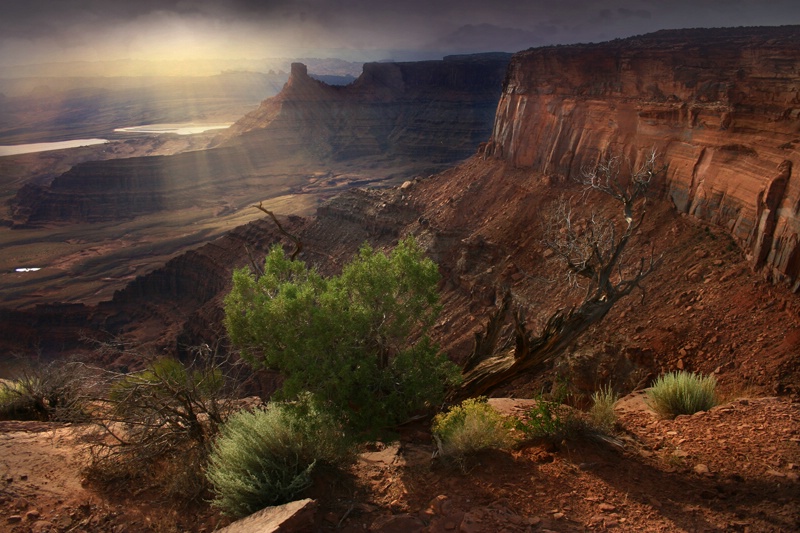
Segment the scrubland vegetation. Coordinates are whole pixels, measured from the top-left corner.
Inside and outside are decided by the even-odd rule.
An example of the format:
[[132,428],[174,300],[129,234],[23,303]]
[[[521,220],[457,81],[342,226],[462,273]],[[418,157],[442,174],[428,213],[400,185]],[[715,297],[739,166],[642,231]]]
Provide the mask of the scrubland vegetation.
[[438,414],[433,420],[432,433],[437,444],[439,454],[443,457],[461,461],[469,454],[485,449],[496,448],[506,448],[512,445],[515,439],[512,433],[513,425],[510,419],[503,416],[487,403],[486,398],[466,399],[461,404],[452,407],[446,412]]
[[270,403],[266,408],[239,412],[233,415],[223,427],[210,455],[206,474],[216,496],[213,504],[228,515],[238,517],[247,515],[265,507],[290,501],[310,486],[314,469],[320,464],[335,465],[342,463],[349,455],[349,440],[340,422],[328,414],[320,411],[304,398],[294,404]]

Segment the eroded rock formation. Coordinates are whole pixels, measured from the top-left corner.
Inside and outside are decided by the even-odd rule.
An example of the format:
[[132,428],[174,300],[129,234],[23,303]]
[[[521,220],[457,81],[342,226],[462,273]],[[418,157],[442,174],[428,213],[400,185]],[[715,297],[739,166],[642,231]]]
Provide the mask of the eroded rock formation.
[[486,154],[546,175],[570,177],[595,164],[604,154],[624,153],[634,163],[655,147],[668,165],[665,191],[678,210],[727,229],[741,247],[751,255],[753,266],[776,280],[784,280],[800,290],[800,250],[798,246],[800,195],[800,179],[795,175],[800,161],[800,26],[787,27],[665,31],[601,44],[539,48],[516,54],[510,66],[490,143],[486,147]]
[[291,150],[301,145],[317,156],[341,159],[375,155],[391,157],[420,157],[437,162],[452,162],[472,155],[478,143],[484,141],[490,133],[503,78],[510,56],[505,54],[448,57],[441,61],[402,63],[370,63],[364,65],[362,75],[351,85],[342,87],[330,86],[309,77],[304,65],[294,63],[289,81],[281,94],[264,102],[258,109],[239,120],[221,140],[222,144],[255,146],[278,143]]
[[375,155],[395,163],[399,160],[414,161],[431,172],[472,155],[477,144],[489,137],[510,53],[448,58],[439,62],[366,64],[362,76],[349,86],[331,86],[310,77],[304,64],[294,64],[289,80],[280,94],[264,101],[258,109],[242,118],[215,142],[216,148],[168,156],[134,158],[83,163],[55,178],[49,186],[29,185],[18,191],[12,213],[17,226],[56,222],[94,222],[127,218],[164,210],[206,205],[226,196],[248,197],[242,204],[306,184],[300,179],[289,179],[277,163],[290,158],[312,161],[342,160]]
[[[542,244],[542,219],[559,197],[580,194],[580,187],[568,179],[607,153],[623,153],[635,162],[655,147],[669,166],[660,201],[652,202],[637,245],[645,255],[653,249],[664,254],[664,264],[648,282],[646,302],[623,301],[608,313],[602,327],[589,330],[579,352],[610,354],[602,369],[594,359],[586,374],[587,391],[603,380],[642,384],[656,373],[677,368],[713,373],[723,379],[748,380],[777,394],[796,389],[799,302],[783,288],[756,280],[736,247],[723,236],[729,231],[751,256],[751,264],[780,279],[797,282],[797,261],[792,235],[796,234],[798,118],[794,111],[798,46],[793,28],[670,32],[598,45],[538,49],[519,54],[511,65],[491,141],[482,147],[477,157],[435,176],[411,180],[398,189],[351,190],[320,207],[315,218],[290,220],[290,231],[305,242],[301,258],[328,274],[340,268],[366,239],[376,247],[389,247],[403,234],[414,233],[441,268],[444,314],[434,329],[437,339],[455,361],[464,362],[502,294],[509,289],[532,331],[556,309],[572,304],[577,292],[562,279],[563,267]],[[4,312],[0,337],[12,339],[17,327],[29,345],[38,334],[47,346],[66,341],[70,323],[77,332],[84,316],[86,328],[114,333],[173,352],[184,346],[214,341],[222,336],[221,300],[230,282],[230,268],[261,260],[269,245],[281,238],[267,219],[243,227],[140,278],[101,306]],[[239,138],[252,142],[263,135],[253,123],[241,122]],[[308,94],[334,90],[302,78]],[[603,212],[602,200],[590,206]],[[675,207],[687,216],[675,217]]]

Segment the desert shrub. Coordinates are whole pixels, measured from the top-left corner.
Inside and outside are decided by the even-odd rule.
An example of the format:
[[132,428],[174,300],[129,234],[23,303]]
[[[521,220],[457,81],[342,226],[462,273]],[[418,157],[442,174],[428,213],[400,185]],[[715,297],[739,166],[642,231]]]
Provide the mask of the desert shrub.
[[438,414],[433,420],[432,431],[441,456],[454,458],[458,460],[471,453],[488,448],[504,448],[513,444],[514,439],[511,433],[512,424],[488,403],[486,398],[466,399],[459,405],[453,407],[445,413]]
[[54,361],[47,363],[33,361],[25,364],[15,379],[0,382],[0,419],[55,421],[70,422],[81,421],[87,418],[86,407],[88,403],[89,391],[95,382],[92,372],[83,364],[76,362]]
[[518,429],[522,431],[527,438],[535,439],[538,438],[551,438],[556,439],[566,431],[567,423],[561,412],[561,404],[547,400],[540,397],[536,401],[535,406],[528,410],[523,420],[518,423]]
[[717,405],[718,401],[716,391],[716,379],[712,376],[708,376],[680,371],[665,374],[656,379],[653,385],[647,392],[648,404],[655,412],[664,417],[672,417],[683,414],[693,414],[699,411],[705,411]]
[[517,422],[517,429],[523,433],[527,439],[543,439],[554,442],[562,440],[577,432],[585,425],[583,421],[575,415],[575,411],[564,403],[569,396],[567,383],[563,382],[558,385],[556,392],[547,398],[541,393],[535,399],[535,405]]
[[265,507],[290,501],[311,485],[311,473],[319,463],[337,463],[347,456],[347,442],[340,426],[332,417],[315,409],[311,402],[305,403],[301,407],[275,403],[262,410],[242,411],[234,415],[224,424],[211,452],[206,475],[212,486],[215,498],[212,504],[228,515],[236,517],[245,516]]
[[619,398],[618,394],[614,391],[609,384],[592,394],[592,404],[589,413],[592,424],[596,427],[604,431],[612,429],[617,419],[614,407]]
[[256,275],[245,268],[234,273],[233,288],[225,300],[225,323],[231,339],[242,351],[243,358],[253,366],[279,370],[285,379],[276,399],[293,400],[306,391],[311,392],[319,408],[334,414],[357,432],[370,433],[406,420],[414,412],[439,404],[450,386],[460,375],[458,368],[441,353],[427,334],[440,312],[437,288],[439,277],[438,268],[411,238],[401,241],[388,256],[364,244],[352,262],[344,266],[341,275],[326,278],[300,261],[288,259],[278,245],[266,257],[263,270]]
[[199,353],[189,365],[167,357],[154,360],[142,372],[111,376],[107,400],[95,419],[96,431],[88,437],[90,460],[85,473],[91,479],[105,483],[132,481],[157,486],[170,497],[187,500],[201,497],[206,486],[203,472],[213,438],[233,408],[232,401],[225,399],[230,393],[228,376],[223,372],[223,363],[209,353]]
[[111,385],[108,399],[113,406],[113,416],[124,422],[135,421],[136,430],[142,440],[154,439],[166,443],[173,439],[165,437],[165,433],[180,439],[188,438],[202,444],[208,440],[208,433],[213,434],[222,419],[219,394],[224,384],[223,370],[214,366],[201,366],[197,368],[188,368],[177,359],[164,357],[154,361],[142,372],[126,375]]

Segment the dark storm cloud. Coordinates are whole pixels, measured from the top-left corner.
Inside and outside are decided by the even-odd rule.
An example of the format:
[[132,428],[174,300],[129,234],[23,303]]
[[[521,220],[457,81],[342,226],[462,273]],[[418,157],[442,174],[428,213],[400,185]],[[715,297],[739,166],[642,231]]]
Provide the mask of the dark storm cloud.
[[626,8],[620,8],[616,11],[623,17],[637,17],[647,19],[653,18],[650,11],[643,9],[636,9],[634,10]]
[[434,26],[452,25],[454,29],[466,25],[512,23],[519,29],[530,30],[536,25],[551,20],[560,20],[578,25],[587,18],[587,14],[600,12],[622,18],[654,18],[654,11],[672,20],[676,15],[691,19],[693,13],[699,13],[704,20],[715,13],[722,18],[743,17],[740,22],[747,23],[747,13],[758,14],[762,17],[781,21],[784,13],[796,18],[800,11],[795,0],[627,0],[492,0],[395,0],[389,1],[367,0],[126,0],[1,0],[0,30],[6,35],[24,35],[29,37],[82,24],[114,24],[133,20],[157,13],[191,17],[211,17],[226,21],[261,22],[310,19],[325,25],[347,24],[387,24],[390,32],[394,29],[414,30],[407,23],[427,19]]
[[192,34],[210,47],[227,43],[231,51],[238,46],[244,55],[280,48],[283,53],[303,49],[409,49],[440,51],[469,47],[510,50],[538,44],[594,41],[643,33],[665,28],[752,25],[800,24],[800,0],[388,0],[60,0],[0,0],[0,59],[2,63],[62,55],[74,49],[76,55],[90,49],[96,58],[106,55],[143,54],[149,40],[178,33],[186,44]]
[[239,0],[223,2],[216,2],[212,0],[76,0],[55,1],[49,0],[0,0],[0,30],[6,35],[33,37],[37,35],[46,35],[52,31],[66,31],[75,26],[86,26],[92,24],[111,25],[134,21],[152,14],[171,14],[190,17],[219,17],[225,19],[246,19],[252,16],[262,17],[271,15],[281,10],[294,8],[299,4],[290,0],[273,0],[261,1]]

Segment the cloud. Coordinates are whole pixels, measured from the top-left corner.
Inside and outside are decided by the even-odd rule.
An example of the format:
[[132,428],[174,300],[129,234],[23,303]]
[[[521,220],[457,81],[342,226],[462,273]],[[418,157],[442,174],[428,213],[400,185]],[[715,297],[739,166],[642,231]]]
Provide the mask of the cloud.
[[408,50],[436,54],[458,49],[514,50],[537,44],[584,42],[643,33],[665,28],[770,24],[800,24],[800,2],[793,0],[514,0],[249,0],[9,0],[0,0],[0,64],[80,58],[140,57],[149,54],[189,55],[194,54],[235,54],[258,57],[314,51],[340,54],[342,50],[361,50],[378,58],[386,50]]
[[653,14],[649,11],[644,9],[638,9],[618,8],[617,11],[619,15],[625,18],[636,17],[646,19],[651,19]]
[[490,51],[496,51],[513,52],[529,48],[544,42],[542,38],[534,32],[516,28],[502,27],[485,23],[477,25],[467,24],[427,46],[429,48],[457,53],[470,53]]

